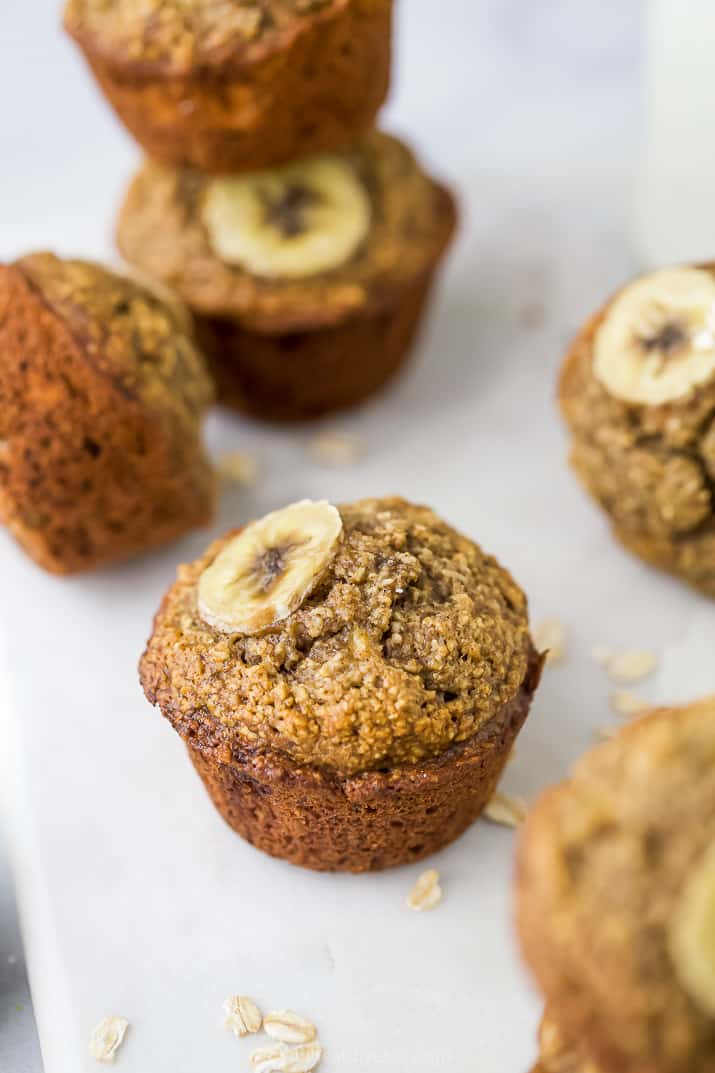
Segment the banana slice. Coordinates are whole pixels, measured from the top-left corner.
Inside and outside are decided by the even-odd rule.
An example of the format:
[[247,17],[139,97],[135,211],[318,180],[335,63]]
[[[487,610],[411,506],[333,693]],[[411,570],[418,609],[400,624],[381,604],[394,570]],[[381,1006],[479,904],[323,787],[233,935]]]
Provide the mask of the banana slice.
[[254,634],[269,628],[291,615],[302,603],[317,584],[334,555],[344,529],[338,509],[327,502],[304,500],[274,512],[250,524],[226,545],[200,577],[198,584],[198,610],[208,624],[225,633]]
[[334,269],[348,261],[368,235],[371,221],[371,202],[367,191],[351,165],[340,157],[317,155],[277,169],[209,181],[203,203],[202,216],[214,252],[225,262],[240,266],[256,276],[278,279],[298,279]]
[[670,932],[670,946],[671,956],[682,985],[703,1010],[709,1014],[715,1016],[715,843],[713,843],[687,880],[681,894],[672,920]]
[[593,372],[612,395],[627,402],[655,406],[685,397],[695,388],[709,380],[715,371],[715,279],[705,270],[687,267],[663,270],[643,277],[623,289],[610,306],[594,340]]

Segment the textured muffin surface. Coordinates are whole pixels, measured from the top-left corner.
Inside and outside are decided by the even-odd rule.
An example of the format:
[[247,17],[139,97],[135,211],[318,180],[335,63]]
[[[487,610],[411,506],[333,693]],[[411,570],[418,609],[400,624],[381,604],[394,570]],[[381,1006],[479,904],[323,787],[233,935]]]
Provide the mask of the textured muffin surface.
[[455,211],[452,198],[423,173],[410,151],[396,139],[374,131],[352,147],[341,152],[369,194],[373,212],[368,236],[355,253],[339,267],[298,280],[267,279],[252,275],[239,266],[226,264],[215,252],[202,219],[202,204],[206,194],[207,178],[192,170],[170,171],[148,162],[131,185],[121,214],[118,229],[118,243],[126,259],[175,287],[192,309],[213,316],[234,317],[257,331],[284,332],[333,325],[365,310],[389,309],[405,288],[430,272],[454,231]]
[[0,517],[34,558],[49,569],[62,572],[84,569],[161,543],[210,518],[214,500],[214,477],[201,443],[201,418],[213,394],[206,368],[190,337],[188,313],[174,297],[165,299],[141,284],[87,262],[66,261],[46,253],[30,255],[10,266],[0,266],[0,463]]
[[518,923],[526,956],[546,996],[548,1017],[568,1039],[578,1041],[597,1065],[615,1073],[711,1073],[715,1066],[715,1020],[690,996],[672,954],[671,925],[683,886],[715,839],[715,697],[686,708],[658,711],[623,730],[614,740],[592,751],[578,764],[571,779],[543,796],[526,823],[520,850]]
[[[65,10],[65,23],[74,36],[91,39],[95,48],[112,56],[180,71],[201,64],[222,62],[239,57],[247,62],[281,45],[286,38],[302,31],[314,17],[326,17],[349,6],[354,0],[121,0],[115,3],[104,0],[69,0]],[[358,4],[370,9],[371,0],[358,0]]]
[[259,636],[225,635],[208,626],[197,613],[197,580],[230,538],[217,541],[200,560],[181,569],[160,610],[140,670],[145,691],[188,740],[228,741],[235,751],[270,749],[293,760],[347,775],[438,756],[451,745],[469,739],[521,691],[531,658],[525,597],[508,573],[474,544],[451,529],[431,511],[396,499],[368,500],[340,508],[344,526],[343,541],[316,589],[288,619]]
[[678,398],[659,405],[643,405],[614,396],[594,372],[595,339],[611,309],[610,303],[587,324],[574,343],[564,365],[560,386],[560,403],[572,434],[571,460],[580,480],[612,518],[616,535],[631,550],[654,565],[679,575],[711,596],[715,596],[715,375]]

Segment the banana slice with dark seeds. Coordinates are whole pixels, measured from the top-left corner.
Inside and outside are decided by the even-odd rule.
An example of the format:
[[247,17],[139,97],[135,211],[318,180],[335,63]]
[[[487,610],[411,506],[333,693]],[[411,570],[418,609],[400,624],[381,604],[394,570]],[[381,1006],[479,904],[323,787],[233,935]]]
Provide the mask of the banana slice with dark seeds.
[[612,395],[627,402],[653,406],[662,405],[687,396],[715,375],[715,278],[706,270],[684,267],[663,270],[640,278],[622,290],[609,307],[594,340],[593,372],[596,377]]
[[247,526],[223,548],[198,579],[198,611],[206,623],[223,632],[248,635],[262,632],[288,617],[298,609],[323,576],[341,541],[343,525],[339,510],[327,502],[304,500],[271,513]]
[[366,188],[349,162],[338,156],[317,155],[280,168],[210,181],[203,201],[202,216],[213,250],[224,262],[242,267],[255,276],[277,279],[300,279],[334,269],[348,261],[367,237],[371,222],[371,202]]

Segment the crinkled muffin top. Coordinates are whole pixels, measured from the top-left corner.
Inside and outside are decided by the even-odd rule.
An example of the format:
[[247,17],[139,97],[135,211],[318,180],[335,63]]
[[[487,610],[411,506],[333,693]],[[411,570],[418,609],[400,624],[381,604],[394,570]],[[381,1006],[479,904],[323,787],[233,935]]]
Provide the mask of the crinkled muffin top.
[[[42,252],[26,256],[14,263],[46,304],[64,322],[98,372],[118,381],[126,392],[134,395],[176,429],[180,443],[182,430],[194,430],[204,411],[213,399],[213,388],[203,358],[194,345],[190,315],[176,297],[163,287],[116,273],[92,262],[60,259],[53,254]],[[186,440],[193,445],[194,437],[187,432]]]
[[[314,17],[325,17],[350,5],[354,0],[68,0],[65,10],[65,24],[70,33],[110,60],[169,70],[173,73],[185,72],[200,64],[218,65],[239,60],[247,63],[278,46],[287,36],[300,33]],[[375,0],[356,0],[369,8]]]
[[584,481],[619,525],[627,531],[643,533],[665,540],[696,538],[703,546],[703,555],[712,556],[712,543],[715,527],[715,376],[683,397],[660,405],[642,405],[614,396],[594,373],[594,341],[613,305],[610,301],[584,328],[575,341],[564,365],[560,387],[561,406],[574,438],[572,459]]
[[361,311],[391,308],[396,296],[431,270],[449,242],[455,227],[455,206],[450,194],[426,175],[408,148],[396,139],[375,130],[335,156],[346,160],[368,193],[372,211],[369,233],[354,254],[338,267],[300,279],[272,279],[255,276],[242,267],[224,262],[212,247],[201,210],[210,179],[195,170],[166,170],[148,161],[130,186],[120,217],[117,236],[120,250],[128,261],[175,288],[192,309],[201,314],[239,318],[244,326],[260,331],[283,332],[310,330],[337,323]]
[[291,616],[259,636],[226,635],[207,625],[197,611],[197,580],[233,534],[215,542],[201,559],[183,567],[160,608],[140,669],[143,688],[185,738],[206,744],[229,743],[234,751],[274,750],[299,763],[318,766],[346,775],[432,758],[470,737],[516,695],[526,678],[531,652],[525,595],[498,562],[438,518],[430,509],[391,498],[366,500],[340,508],[344,528],[342,542],[317,587]]
[[670,934],[675,908],[686,881],[715,840],[715,697],[685,708],[657,711],[627,727],[613,740],[591,751],[577,766],[571,779],[547,792],[533,810],[523,831],[519,862],[519,927],[526,955],[546,997],[548,1014],[569,1040],[578,1040],[604,1069],[645,1070],[661,1073],[711,1073],[715,1067],[715,1019],[690,997],[673,958]]

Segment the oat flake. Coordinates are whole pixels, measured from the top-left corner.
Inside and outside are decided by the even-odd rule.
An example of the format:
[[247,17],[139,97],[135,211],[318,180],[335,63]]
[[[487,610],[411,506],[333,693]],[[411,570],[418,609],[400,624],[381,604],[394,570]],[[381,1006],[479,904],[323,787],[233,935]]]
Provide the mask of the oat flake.
[[90,1036],[89,1049],[90,1056],[98,1061],[107,1063],[113,1062],[116,1054],[124,1039],[129,1023],[127,1018],[112,1016],[105,1018],[96,1025]]
[[258,1048],[251,1053],[250,1060],[254,1073],[301,1073],[307,1073],[315,1067],[321,1059],[323,1051],[321,1045],[314,1041],[291,1047],[280,1045],[274,1047]]
[[641,698],[634,694],[628,691],[616,691],[611,696],[611,703],[613,708],[620,714],[624,716],[633,716],[639,714],[648,708],[649,704]]
[[438,870],[430,869],[421,874],[407,898],[407,906],[417,912],[430,910],[436,907],[442,899],[443,893],[440,884],[440,878]]
[[505,826],[516,827],[520,825],[526,817],[526,808],[523,802],[519,799],[497,791],[486,806],[483,813],[484,817],[494,823]]
[[226,1015],[225,1026],[237,1036],[241,1037],[259,1032],[262,1022],[262,1016],[255,1002],[247,996],[241,995],[234,995],[227,998],[223,1004],[223,1009]]
[[309,1042],[315,1039],[317,1033],[314,1024],[290,1010],[281,1010],[272,1012],[266,1015],[263,1021],[263,1028],[266,1034],[276,1040],[286,1043],[296,1044]]

